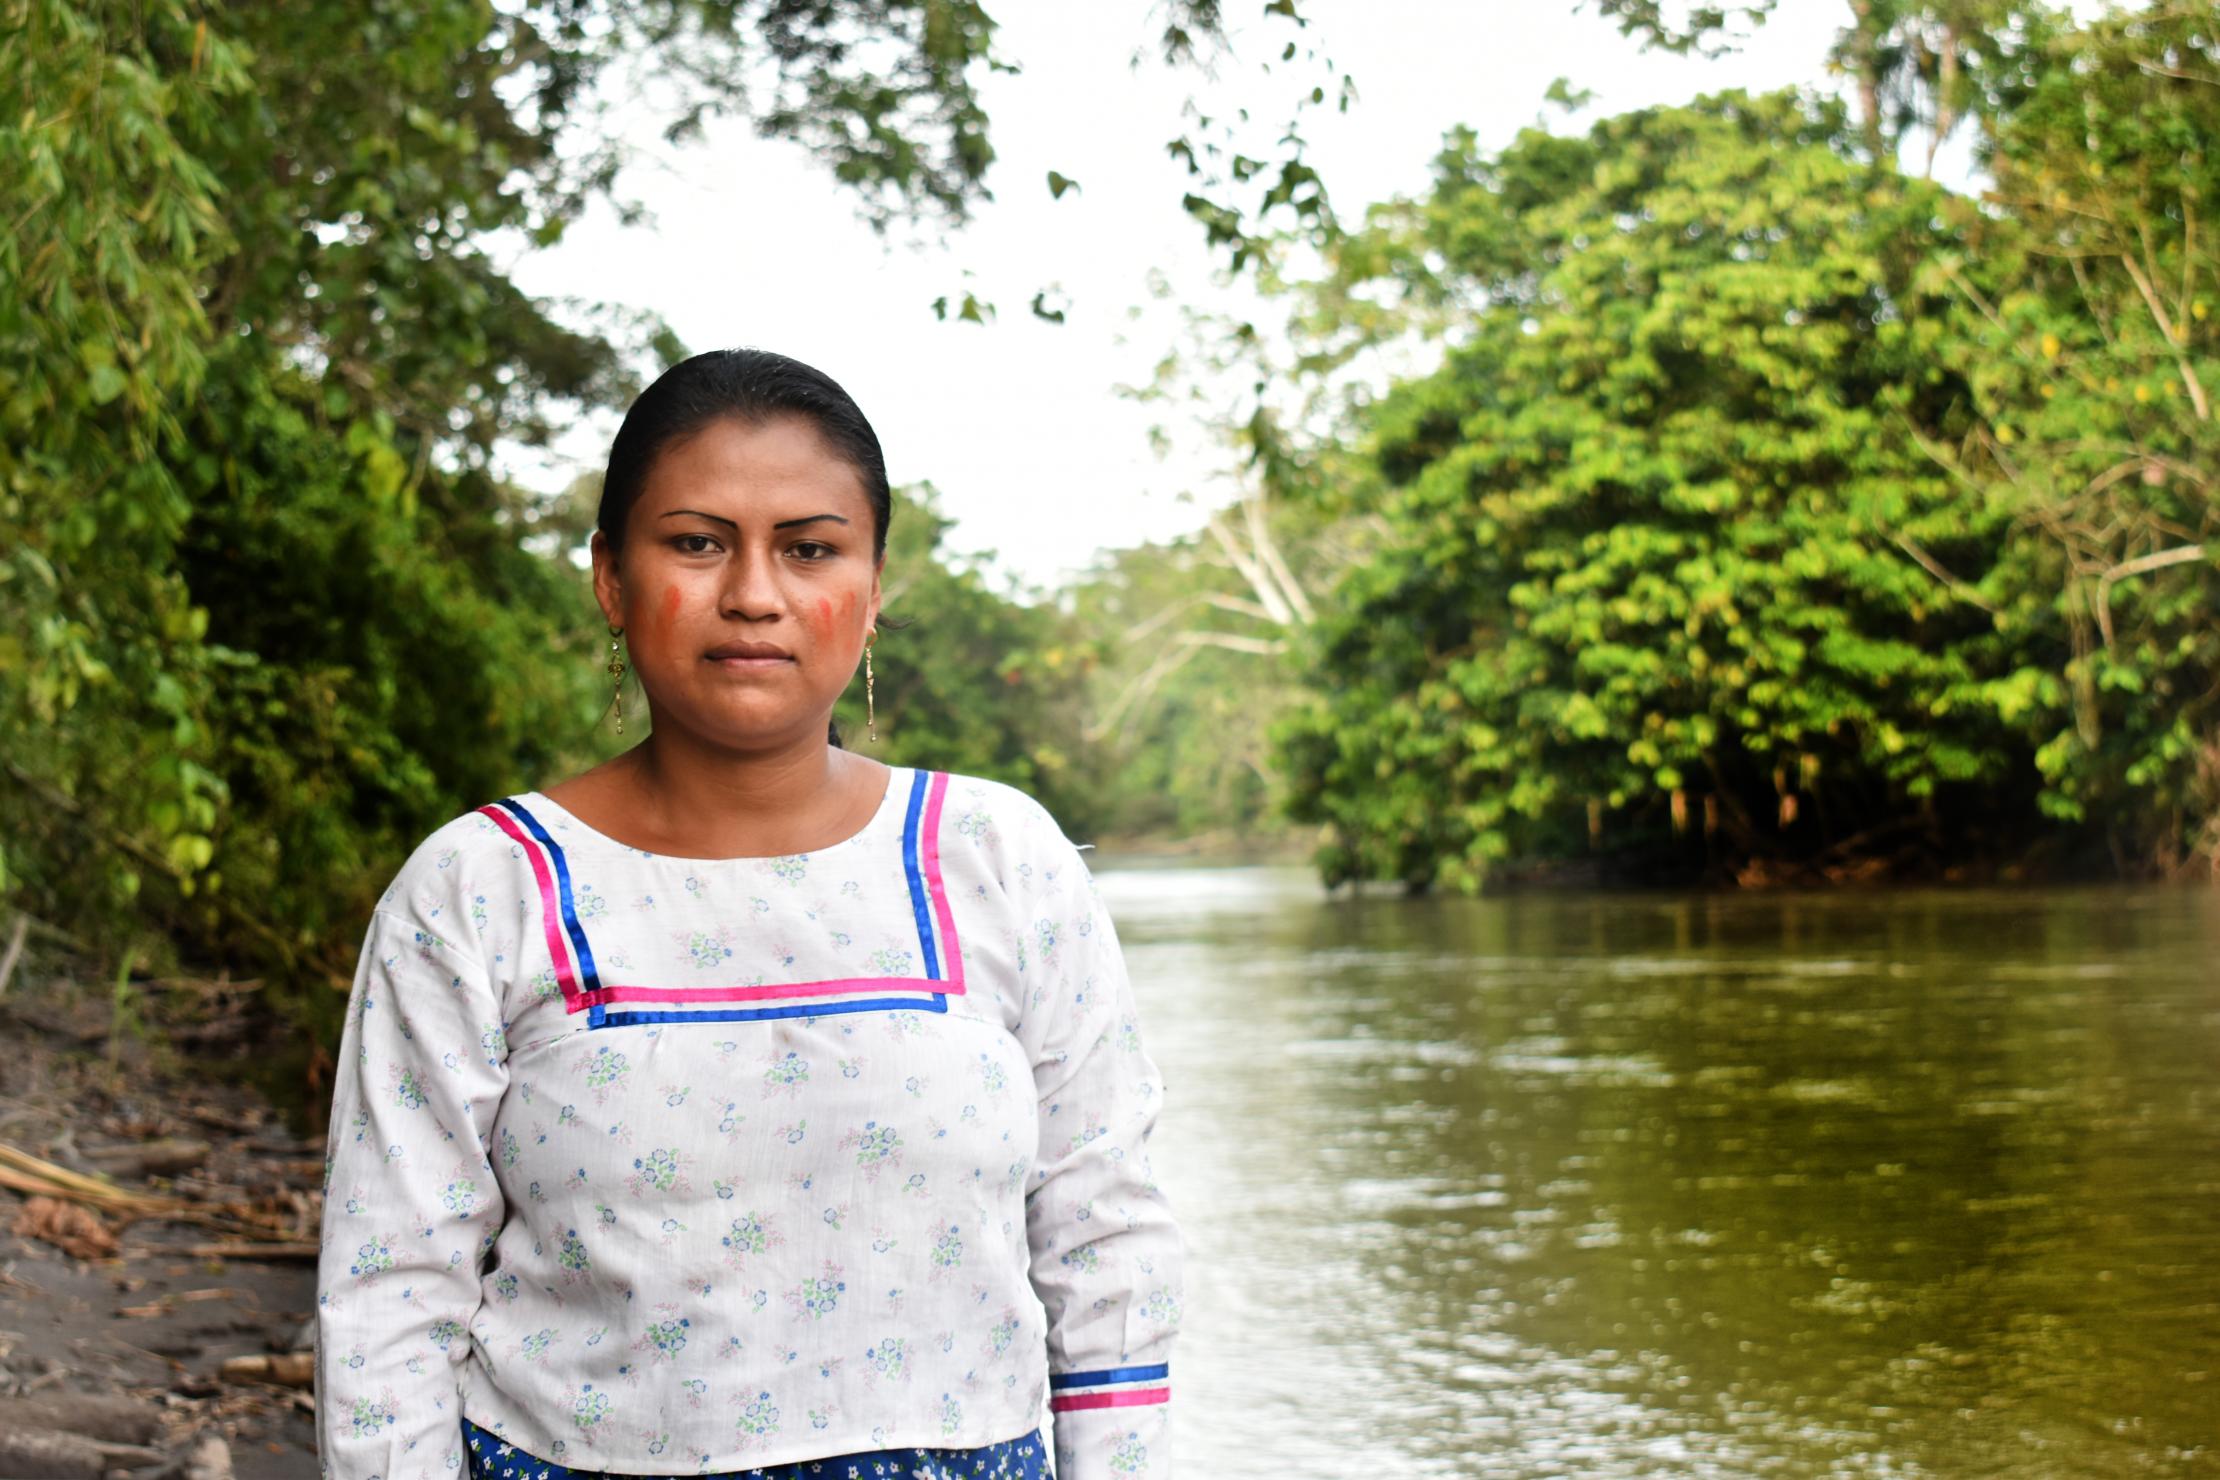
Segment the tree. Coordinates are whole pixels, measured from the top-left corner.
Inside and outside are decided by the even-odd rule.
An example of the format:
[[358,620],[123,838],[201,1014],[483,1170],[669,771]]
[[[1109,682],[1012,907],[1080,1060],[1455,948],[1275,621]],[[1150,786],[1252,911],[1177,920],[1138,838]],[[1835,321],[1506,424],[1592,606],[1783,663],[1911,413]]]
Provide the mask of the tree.
[[1930,440],[1928,452],[1987,505],[2011,512],[2017,537],[1991,553],[1985,586],[2008,582],[2044,596],[2046,626],[2065,653],[2064,661],[2023,671],[2019,683],[2042,730],[2043,807],[2061,821],[2099,823],[2125,867],[2151,856],[2170,866],[2220,864],[2220,481],[2213,401],[2220,378],[2212,322],[2220,168],[2211,151],[2220,121],[2220,13],[2210,3],[2169,3],[2107,16],[2060,38],[2025,100],[1996,130],[1983,162],[1994,173],[1996,211],[1981,218],[1966,253],[1938,256],[1927,273],[1971,308],[1968,390],[1980,417],[1959,440]]
[[1939,589],[1920,557],[1947,566],[1990,549],[2005,522],[1923,456],[1905,428],[1947,438],[1969,421],[1951,356],[1962,308],[1914,279],[1920,261],[1962,245],[1936,186],[1868,171],[1835,147],[1847,126],[1837,105],[1732,94],[1602,121],[1583,139],[1527,132],[1493,158],[1453,135],[1429,200],[1380,212],[1348,245],[1338,286],[1391,273],[1460,320],[1443,369],[1396,387],[1369,420],[1394,538],[1333,595],[1308,667],[1317,695],[1280,731],[1297,818],[1330,826],[1324,873],[1472,887],[1499,861],[1612,853],[1672,872],[1797,860],[1824,865],[1922,839],[1929,857],[2021,842],[1998,832],[2030,813],[2029,741],[2015,683],[2037,616],[2026,593]]
[[[1240,490],[1231,502],[1209,513],[1197,535],[1111,552],[1070,591],[1069,602],[1099,661],[1087,738],[1102,742],[1115,758],[1114,812],[1129,833],[1204,833],[1253,841],[1281,830],[1279,780],[1271,765],[1270,727],[1300,694],[1291,652],[1318,617],[1315,597],[1361,555],[1378,522],[1362,509],[1365,471],[1331,436],[1338,387],[1308,364],[1293,363],[1246,318],[1181,304],[1182,342],[1160,358],[1146,382],[1119,388],[1129,399],[1173,413],[1150,429],[1160,449],[1171,444],[1173,418],[1212,441],[1220,458],[1219,480]],[[1285,292],[1282,263],[1313,237],[1300,225],[1250,239],[1249,248],[1258,283],[1271,295]]]
[[1122,834],[1244,836],[1269,827],[1277,809],[1277,782],[1269,767],[1268,722],[1297,692],[1281,623],[1248,594],[1220,547],[1205,536],[1188,536],[1162,545],[1146,544],[1109,552],[1065,596],[1089,677],[1087,737],[1099,752],[1097,789],[1105,818]]
[[[2029,81],[2028,59],[2042,54],[2047,38],[2071,22],[2063,7],[2027,0],[1845,0],[1844,25],[1828,58],[1829,70],[1850,79],[1855,99],[1858,136],[1868,161],[1894,165],[1908,139],[1924,130],[1928,137],[1923,174],[1931,174],[1940,145],[1970,118],[1984,125],[2009,113]],[[1598,11],[1639,42],[1671,51],[1714,55],[1733,49],[1775,12],[1777,0],[1669,8],[1660,0],[1589,0]]]
[[1081,739],[1085,675],[1078,648],[1054,607],[1022,604],[990,589],[981,568],[989,556],[958,559],[941,544],[952,522],[939,512],[937,492],[928,485],[899,491],[890,529],[880,637],[874,646],[879,744],[867,744],[863,683],[854,684],[835,712],[844,744],[892,764],[913,764],[986,776],[1028,789],[1077,834],[1101,825],[1097,766],[1092,748]]

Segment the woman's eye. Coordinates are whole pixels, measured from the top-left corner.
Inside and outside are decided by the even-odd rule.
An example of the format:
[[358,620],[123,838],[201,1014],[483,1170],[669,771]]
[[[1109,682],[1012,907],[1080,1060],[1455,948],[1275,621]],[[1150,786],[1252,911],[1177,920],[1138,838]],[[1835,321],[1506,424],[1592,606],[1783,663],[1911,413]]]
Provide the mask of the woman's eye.
[[[682,554],[712,554],[721,548],[715,537],[700,533],[690,533],[672,536],[671,546]],[[790,548],[807,563],[815,563],[835,556],[838,552],[835,547],[816,541],[800,541]]]

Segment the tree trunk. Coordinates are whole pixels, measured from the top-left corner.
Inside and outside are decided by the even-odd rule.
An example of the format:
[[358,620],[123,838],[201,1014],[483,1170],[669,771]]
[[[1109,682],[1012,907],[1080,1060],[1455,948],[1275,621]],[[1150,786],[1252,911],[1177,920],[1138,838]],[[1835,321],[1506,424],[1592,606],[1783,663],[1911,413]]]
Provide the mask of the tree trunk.
[[1880,23],[1875,14],[1874,0],[1850,0],[1854,19],[1847,42],[1849,65],[1857,83],[1860,127],[1872,161],[1876,164],[1886,162],[1889,152],[1880,114]]

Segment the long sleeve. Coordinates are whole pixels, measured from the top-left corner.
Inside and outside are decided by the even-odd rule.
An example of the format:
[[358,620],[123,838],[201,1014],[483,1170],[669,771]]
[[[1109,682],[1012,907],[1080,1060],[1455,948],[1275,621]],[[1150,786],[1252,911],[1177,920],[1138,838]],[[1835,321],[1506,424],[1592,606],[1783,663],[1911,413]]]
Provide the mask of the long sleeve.
[[1170,1353],[1180,1316],[1184,1243],[1149,1164],[1147,1146],[1164,1097],[1163,1078],[1141,1042],[1136,1005],[1114,928],[1080,855],[1043,810],[1034,821],[1019,957],[1026,1004],[1018,1033],[1032,1060],[1041,1135],[1026,1201],[1031,1283],[1047,1314],[1051,1409],[1058,1480],[1167,1480],[1170,1475]]
[[470,938],[468,925],[444,899],[454,894],[452,880],[411,861],[372,918],[352,989],[338,1065],[328,1143],[318,1307],[317,1412],[322,1472],[330,1480],[450,1480],[463,1469],[456,1369],[469,1350],[480,1299],[480,1265],[503,1223],[504,1206],[488,1154],[492,1122],[508,1078],[505,1030],[498,993],[472,952],[449,937]]

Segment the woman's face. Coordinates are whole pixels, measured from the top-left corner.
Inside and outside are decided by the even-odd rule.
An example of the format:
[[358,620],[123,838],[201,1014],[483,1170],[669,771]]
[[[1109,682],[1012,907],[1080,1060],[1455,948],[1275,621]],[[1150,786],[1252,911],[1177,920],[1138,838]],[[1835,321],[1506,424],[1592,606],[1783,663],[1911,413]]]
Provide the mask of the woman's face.
[[630,664],[661,728],[679,726],[711,745],[744,750],[768,749],[824,734],[831,709],[852,678],[880,608],[879,562],[873,557],[874,515],[860,476],[803,416],[781,416],[758,424],[725,417],[659,452],[627,517],[621,555],[597,532],[592,545],[595,590],[606,617],[625,631]]

